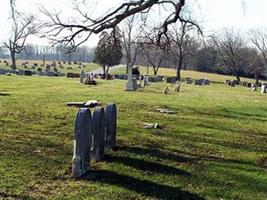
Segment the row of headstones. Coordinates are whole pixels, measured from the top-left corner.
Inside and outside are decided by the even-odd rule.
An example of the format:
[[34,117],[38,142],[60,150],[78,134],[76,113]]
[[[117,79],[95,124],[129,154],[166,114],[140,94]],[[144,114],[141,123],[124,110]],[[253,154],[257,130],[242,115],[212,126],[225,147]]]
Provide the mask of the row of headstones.
[[39,72],[28,70],[21,70],[15,69],[17,70],[13,69],[13,70],[0,69],[0,74],[12,74],[21,75],[30,76],[34,75],[45,76],[65,76],[65,73],[57,72],[50,71],[46,72]]
[[226,85],[233,87],[235,87],[235,85],[240,85],[244,87],[250,88],[252,91],[256,91],[257,89],[257,87],[261,87],[261,93],[267,93],[267,83],[259,83],[257,84],[253,83],[243,82],[236,80],[226,80]]
[[116,105],[110,102],[105,108],[101,107],[96,107],[91,115],[90,109],[85,108],[81,108],[77,111],[74,127],[74,144],[72,164],[72,176],[75,178],[80,178],[89,171],[90,167],[90,160],[94,158],[97,161],[101,161],[104,157],[105,150],[109,149],[113,149],[116,145],[117,114]]
[[[153,76],[143,75],[145,76],[141,75],[132,75],[132,77],[139,81],[144,80],[142,81],[151,82],[162,82],[164,80],[164,76]],[[128,79],[128,75],[126,74],[123,74],[119,75],[114,75],[114,78],[123,80],[127,80]]]
[[194,85],[210,85],[210,81],[207,79],[197,79],[193,80],[192,78],[188,77],[186,77],[185,81],[187,84],[191,84],[194,83]]

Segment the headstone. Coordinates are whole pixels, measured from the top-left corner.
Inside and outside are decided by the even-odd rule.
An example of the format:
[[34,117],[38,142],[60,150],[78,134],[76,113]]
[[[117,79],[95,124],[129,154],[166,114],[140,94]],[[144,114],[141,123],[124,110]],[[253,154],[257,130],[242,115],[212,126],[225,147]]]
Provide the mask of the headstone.
[[167,77],[166,81],[167,79],[167,83],[174,83],[178,80],[177,77]]
[[210,81],[208,79],[204,79],[203,81],[204,85],[210,85]]
[[147,75],[145,75],[144,78],[144,86],[151,84],[149,83],[149,79]]
[[267,84],[262,84],[261,89],[261,93],[266,93],[267,91]]
[[24,75],[27,76],[31,76],[32,75],[32,71],[28,70],[24,70]]
[[231,80],[230,82],[230,86],[233,87],[235,87],[235,82],[236,84],[235,80]]
[[190,77],[186,77],[186,83],[188,84],[192,84],[193,82],[191,78]]
[[113,148],[116,146],[116,142],[117,124],[117,113],[116,104],[112,103],[108,104],[107,105],[105,108],[106,126],[106,133],[105,137],[106,145],[107,148]]
[[90,109],[82,108],[80,109],[79,109],[76,115],[74,133],[74,147],[73,151],[72,168],[72,176],[75,178],[80,178],[89,170],[90,166],[90,151],[92,144],[92,121]]
[[98,161],[102,160],[104,158],[105,142],[106,124],[105,113],[103,108],[98,107],[94,109],[94,110],[92,122],[93,122],[92,130],[93,138],[93,157]]
[[68,72],[67,75],[68,78],[74,78],[74,73],[70,72]]
[[128,66],[128,74],[126,86],[126,91],[134,91],[135,89],[134,88],[132,74],[132,66],[130,63]]
[[203,84],[203,80],[201,79],[196,79],[194,83],[194,85],[202,85]]
[[134,78],[132,79],[133,85],[133,87],[135,91],[138,87],[137,80],[138,79]]
[[254,91],[258,90],[257,89],[256,83],[255,85],[254,82],[251,86],[251,90]]

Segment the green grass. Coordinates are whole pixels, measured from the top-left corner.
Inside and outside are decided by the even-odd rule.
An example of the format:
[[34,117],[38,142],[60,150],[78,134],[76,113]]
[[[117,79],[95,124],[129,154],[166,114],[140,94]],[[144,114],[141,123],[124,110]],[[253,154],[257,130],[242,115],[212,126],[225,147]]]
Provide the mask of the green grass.
[[[267,177],[266,169],[267,151],[267,95],[240,87],[231,88],[221,84],[213,84],[203,87],[182,84],[180,94],[172,93],[163,96],[162,91],[167,83],[157,83],[135,92],[124,92],[125,81],[116,80],[110,81],[98,80],[98,86],[88,86],[79,84],[79,79],[75,79],[44,77],[7,76],[1,75],[0,83],[0,197],[12,197],[16,199],[191,199],[266,199]],[[92,170],[84,180],[75,180],[70,177],[71,169],[73,130],[73,125],[76,109],[64,106],[67,101],[84,101],[89,99],[97,99],[104,103],[115,102],[118,108],[118,151],[109,151],[104,161],[97,163],[92,161]],[[164,128],[155,130],[143,129],[142,122],[158,122]],[[175,115],[160,114],[155,112],[156,108],[166,108],[176,111]]]

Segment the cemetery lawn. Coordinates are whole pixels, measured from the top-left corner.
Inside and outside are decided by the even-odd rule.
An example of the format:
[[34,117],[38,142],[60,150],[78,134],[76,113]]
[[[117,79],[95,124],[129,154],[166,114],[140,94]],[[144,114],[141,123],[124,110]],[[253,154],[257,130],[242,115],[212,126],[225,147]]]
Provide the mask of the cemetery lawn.
[[[267,199],[267,95],[240,87],[231,88],[221,84],[213,84],[204,87],[182,84],[180,94],[172,93],[165,96],[161,93],[167,83],[157,83],[135,92],[124,92],[125,82],[120,80],[107,81],[97,80],[99,86],[91,86],[81,85],[78,79],[47,77],[6,76],[2,75],[0,81],[0,199],[8,197],[12,199],[165,199],[256,199]],[[67,101],[84,101],[90,99],[97,99],[104,103],[113,102],[117,104],[118,112],[118,151],[108,151],[105,160],[98,163],[92,161],[92,171],[82,180],[75,180],[70,177],[71,169],[73,130],[73,125],[76,109],[64,106]],[[159,123],[163,129],[142,129],[143,122],[154,123]],[[174,115],[160,114],[154,111],[158,108],[165,108],[178,112]]]

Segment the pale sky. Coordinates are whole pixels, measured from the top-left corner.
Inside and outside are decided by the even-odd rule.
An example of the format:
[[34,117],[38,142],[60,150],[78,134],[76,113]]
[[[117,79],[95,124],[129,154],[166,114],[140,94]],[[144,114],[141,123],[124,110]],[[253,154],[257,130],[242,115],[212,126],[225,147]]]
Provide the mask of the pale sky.
[[[186,3],[192,8],[193,16],[200,21],[206,35],[214,32],[226,27],[234,27],[246,31],[253,28],[263,27],[267,27],[267,0],[186,0]],[[39,10],[41,5],[50,10],[62,10],[62,16],[65,18],[76,16],[72,9],[72,0],[16,0],[18,10],[23,12],[32,13],[37,16],[40,15]],[[92,16],[99,17],[104,13],[113,8],[117,5],[126,1],[120,0],[88,0],[91,6],[85,7]],[[8,37],[10,32],[8,20],[10,9],[9,4],[9,0],[0,0],[0,23],[1,27],[0,38],[0,43]],[[44,44],[48,44],[48,41],[34,37],[28,39],[27,43]],[[96,45],[98,39],[94,35],[85,45],[92,46]]]

